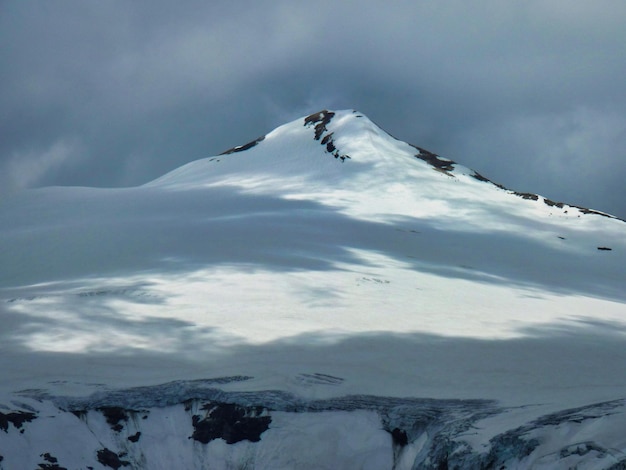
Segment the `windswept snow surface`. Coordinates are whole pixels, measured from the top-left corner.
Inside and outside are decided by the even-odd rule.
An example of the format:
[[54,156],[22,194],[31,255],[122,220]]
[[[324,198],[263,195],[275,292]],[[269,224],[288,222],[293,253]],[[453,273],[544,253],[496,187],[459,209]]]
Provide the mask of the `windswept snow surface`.
[[[408,468],[456,461],[461,468],[485,465],[604,468],[626,459],[624,400],[626,392],[626,223],[611,216],[505,188],[456,163],[392,138],[357,111],[323,111],[280,127],[261,138],[217,156],[193,162],[141,187],[118,189],[53,187],[27,191],[0,202],[0,468],[23,468],[54,463],[41,457],[47,453],[66,468],[175,468],[210,468],[245,463],[260,468]],[[197,393],[172,393],[169,403],[129,403],[122,390],[223,377],[243,378],[211,382],[210,400],[263,408],[240,411],[253,423],[272,421],[258,439],[226,444],[227,436],[207,444],[188,439],[208,412]],[[96,402],[86,397],[113,393],[119,409],[150,410],[120,431],[108,429]],[[81,451],[65,447],[47,436],[60,426],[80,436],[85,425],[94,438]],[[428,425],[406,424],[424,406],[424,399],[442,402],[430,406]],[[15,425],[16,413],[31,412],[43,417]],[[160,452],[178,453],[180,460],[162,460]],[[171,434],[160,430],[171,419]],[[274,393],[288,397],[277,404]],[[368,399],[340,401],[357,396]]]

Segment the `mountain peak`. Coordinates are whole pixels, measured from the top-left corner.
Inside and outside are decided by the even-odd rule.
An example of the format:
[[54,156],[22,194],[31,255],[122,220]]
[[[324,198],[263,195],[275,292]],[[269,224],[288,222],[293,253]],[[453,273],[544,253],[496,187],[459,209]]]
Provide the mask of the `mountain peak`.
[[356,110],[332,110],[324,109],[283,125],[265,135],[243,145],[235,146],[219,155],[192,162],[161,177],[145,186],[166,186],[173,189],[187,189],[210,186],[230,186],[259,194],[269,194],[289,199],[309,198],[334,206],[341,205],[345,211],[365,217],[390,216],[403,216],[436,218],[440,221],[464,219],[469,211],[476,216],[466,222],[479,225],[507,206],[509,211],[524,214],[524,219],[533,220],[537,217],[550,217],[554,214],[564,218],[578,217],[584,213],[616,218],[602,212],[554,201],[536,194],[511,190],[456,162],[418,146],[397,139]]
[[[389,146],[395,147],[391,153],[402,154],[410,160],[414,157],[428,164],[431,168],[451,177],[454,177],[453,171],[458,167],[463,174],[468,172],[477,179],[484,182],[492,182],[481,175],[465,168],[453,161],[416,145],[404,142],[396,138],[373,122],[364,114],[352,109],[342,110],[332,110],[324,109],[280,127],[268,135],[281,134],[282,129],[296,127],[300,125],[313,131],[309,137],[318,142],[326,152],[342,162],[353,157],[337,148],[336,138],[341,137],[352,142],[369,143],[371,148],[368,155],[360,155],[359,161],[367,160],[372,154],[381,153],[374,150],[376,146],[388,149]],[[264,141],[267,136],[264,135],[246,144],[234,147],[223,152],[219,155],[228,155],[249,150]],[[496,186],[507,189],[495,183]]]
[[[361,119],[360,126],[363,130],[367,128],[371,131],[376,129],[376,133],[385,134],[385,132],[377,126],[364,115],[354,110],[345,110],[333,111],[326,109],[319,111],[281,126],[269,134],[279,133],[287,127],[294,127],[301,124],[305,127],[313,130],[312,136],[314,140],[319,142],[328,152],[336,158],[342,161],[350,157],[339,152],[334,143],[333,137],[336,129],[329,130],[329,124],[333,121],[333,129],[338,122],[340,128],[349,122],[353,132],[359,125],[354,122],[355,119]],[[264,135],[243,145],[236,146],[221,153],[220,155],[227,155],[248,150],[254,147],[263,141],[268,135]]]

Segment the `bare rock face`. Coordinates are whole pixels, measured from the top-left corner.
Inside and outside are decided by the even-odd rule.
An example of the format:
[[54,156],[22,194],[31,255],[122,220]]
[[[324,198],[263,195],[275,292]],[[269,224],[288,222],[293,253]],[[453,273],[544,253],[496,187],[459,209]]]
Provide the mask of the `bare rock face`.
[[[207,465],[251,465],[255,468],[273,468],[290,462],[303,467],[342,465],[366,455],[374,445],[377,462],[388,462],[380,468],[514,468],[518,466],[549,465],[560,468],[594,462],[604,468],[619,468],[623,460],[619,452],[601,440],[574,441],[547,439],[552,435],[562,435],[567,428],[573,437],[597,426],[601,422],[605,427],[624,422],[626,414],[626,400],[607,402],[548,414],[499,433],[488,439],[488,445],[476,447],[468,442],[483,428],[481,423],[515,411],[486,400],[403,399],[360,395],[321,400],[307,400],[282,392],[227,392],[206,385],[216,385],[215,380],[171,383],[160,386],[116,391],[84,398],[35,395],[30,399],[47,409],[45,413],[31,412],[28,420],[17,409],[12,416],[20,416],[20,426],[8,428],[7,434],[19,448],[19,441],[27,442],[41,470],[60,470],[75,467],[77,460],[87,467],[121,469],[165,468],[173,463],[162,460],[163,455],[173,455],[185,468],[200,469]],[[331,430],[343,425],[351,432],[335,435],[334,445],[338,447],[321,461],[311,461],[306,449],[319,444],[321,429]],[[91,435],[79,448],[73,446],[75,435],[50,434],[47,439],[31,443],[31,435],[42,435],[41,430],[67,426],[72,421],[76,435]],[[13,453],[6,465],[10,469],[16,457]],[[278,452],[285,447],[294,452],[288,455]]]

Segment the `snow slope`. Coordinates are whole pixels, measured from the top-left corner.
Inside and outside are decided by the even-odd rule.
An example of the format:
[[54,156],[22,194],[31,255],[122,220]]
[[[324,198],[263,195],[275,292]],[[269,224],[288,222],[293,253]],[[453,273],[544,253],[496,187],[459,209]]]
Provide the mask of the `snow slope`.
[[323,111],[280,127],[263,137],[218,156],[195,161],[143,186],[123,189],[49,188],[27,191],[0,202],[0,405],[0,468],[108,468],[225,468],[238,465],[260,468],[426,468],[447,462],[464,468],[503,465],[507,468],[606,468],[626,461],[625,412],[626,223],[606,214],[507,189],[454,162],[392,138],[358,111]]

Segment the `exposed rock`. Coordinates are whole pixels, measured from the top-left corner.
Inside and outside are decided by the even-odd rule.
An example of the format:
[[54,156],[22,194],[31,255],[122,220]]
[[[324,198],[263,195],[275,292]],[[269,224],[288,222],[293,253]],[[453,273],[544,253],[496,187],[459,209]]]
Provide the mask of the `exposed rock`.
[[454,175],[450,172],[454,170],[454,166],[456,162],[442,157],[427,150],[417,146],[410,144],[413,147],[419,151],[419,153],[415,155],[415,157],[424,161],[432,166],[436,170],[444,173],[449,176],[454,177]]
[[314,124],[315,134],[315,140],[319,140],[322,136],[327,130],[326,126],[330,123],[335,114],[335,113],[327,110],[323,110],[316,113],[311,114],[304,119],[304,125],[307,126]]
[[104,415],[107,422],[111,427],[111,429],[117,432],[121,431],[123,429],[123,425],[119,422],[124,422],[128,420],[127,411],[120,407],[110,406],[112,407],[101,407],[96,409]]
[[97,460],[103,465],[117,470],[121,467],[130,465],[130,461],[121,460],[119,455],[112,451],[107,448],[104,448],[97,451]]
[[537,201],[540,197],[538,195],[533,193],[521,192],[513,191],[512,193],[524,199]]
[[49,453],[45,453],[40,455],[44,460],[50,463],[58,463],[58,459],[54,457]]
[[551,200],[547,198],[544,198],[544,203],[549,206],[553,207],[562,208],[564,207],[564,203],[560,202],[556,202]]
[[[557,202],[547,198],[542,198],[545,204],[551,207],[564,208],[566,205],[570,207],[578,209],[582,214],[593,214],[618,220],[624,220],[615,216],[598,211],[575,205],[563,203],[564,202]],[[525,199],[533,200],[537,200],[540,198],[537,194],[522,192],[512,191],[500,184],[494,182],[480,174],[474,171],[472,177],[480,181],[490,183],[503,190],[511,191],[512,193]]]
[[501,184],[495,182],[485,177],[479,173],[475,171],[473,171],[472,177],[480,181],[485,182],[492,184],[497,187],[504,190],[508,189]]
[[398,428],[394,428],[391,432],[391,434],[394,445],[401,446],[406,446],[408,443],[408,437],[406,432],[405,431]]
[[304,127],[314,125],[315,134],[314,139],[319,141],[321,138],[321,143],[325,148],[326,152],[331,154],[337,159],[344,161],[351,158],[350,156],[340,153],[335,144],[333,138],[333,133],[328,133],[327,125],[330,123],[335,114],[333,112],[325,110],[307,116],[304,120]]
[[272,418],[266,414],[267,410],[261,407],[246,407],[229,403],[209,403],[202,408],[208,410],[206,417],[194,415],[192,421],[194,431],[191,438],[205,444],[215,439],[222,438],[229,444],[245,440],[258,443],[262,433],[268,429]]
[[45,453],[40,455],[46,463],[42,463],[38,464],[38,470],[68,470],[67,468],[62,466],[58,465],[58,459],[49,453]]
[[28,412],[18,411],[16,412],[11,412],[7,414],[0,412],[0,427],[3,431],[8,432],[8,426],[10,422],[16,429],[22,429],[23,423],[33,421],[37,416],[36,414]]
[[239,152],[245,151],[255,146],[261,142],[265,139],[265,136],[262,136],[246,144],[240,146],[236,146],[225,151],[220,154],[221,155],[226,155]]

